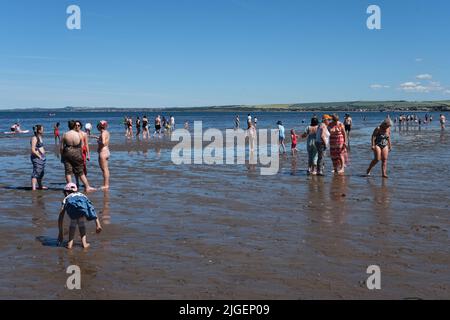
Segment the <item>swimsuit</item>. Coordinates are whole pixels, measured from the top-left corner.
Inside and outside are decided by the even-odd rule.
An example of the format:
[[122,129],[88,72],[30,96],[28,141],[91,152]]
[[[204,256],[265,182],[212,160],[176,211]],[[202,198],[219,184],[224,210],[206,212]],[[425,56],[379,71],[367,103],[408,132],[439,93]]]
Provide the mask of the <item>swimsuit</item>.
[[[110,156],[110,154],[109,147],[103,144],[101,140],[101,137],[100,136],[97,142],[99,146],[99,158],[104,158],[108,160]],[[102,147],[101,147],[102,145],[104,146]]]
[[82,141],[80,137],[80,143],[74,146],[70,145],[65,145],[63,149],[62,160],[64,164],[65,170],[65,175],[70,175],[74,174],[76,176],[80,176],[84,174],[84,163],[82,151]]
[[388,146],[389,136],[385,134],[378,133],[376,136],[375,141],[376,146],[381,147],[379,148],[383,149]]
[[297,137],[294,133],[293,135],[291,135],[292,142],[291,143],[291,148],[294,149],[296,148],[297,144]]

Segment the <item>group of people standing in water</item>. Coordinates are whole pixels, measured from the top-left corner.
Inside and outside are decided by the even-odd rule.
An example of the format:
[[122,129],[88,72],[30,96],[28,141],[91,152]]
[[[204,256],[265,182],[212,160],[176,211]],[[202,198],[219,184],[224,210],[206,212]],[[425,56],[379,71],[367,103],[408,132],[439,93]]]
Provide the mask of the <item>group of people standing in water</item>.
[[[154,136],[158,135],[159,138],[164,132],[172,132],[175,128],[175,119],[173,115],[171,115],[167,118],[164,116],[157,115],[154,120],[154,128],[155,130],[153,134]],[[141,118],[137,116],[134,122],[134,126],[136,130],[135,134],[136,138],[140,138],[142,131],[142,139],[150,139],[149,121],[146,115]],[[125,129],[125,136],[130,139],[134,136],[133,131],[133,118],[131,117],[125,116],[123,122]]]
[[[348,164],[348,154],[350,147],[349,141],[353,123],[353,119],[347,113],[342,123],[337,114],[332,115],[324,114],[320,122],[317,116],[312,117],[309,125],[305,129],[301,137],[306,139],[306,147],[308,155],[308,174],[324,176],[324,162],[327,149],[329,151],[333,166],[333,172],[339,175],[343,175]],[[390,129],[392,125],[391,119],[388,116],[373,132],[371,139],[371,148],[374,154],[374,157],[365,174],[370,175],[373,168],[380,160],[382,163],[382,176],[387,179],[387,162],[389,153],[391,149]],[[285,129],[281,121],[278,121],[279,143],[280,150],[283,154],[286,153],[285,140]],[[291,128],[291,146],[292,154],[296,155],[296,149],[299,136]]]
[[[59,153],[61,157],[61,161],[64,165],[65,177],[66,183],[71,183],[74,176],[78,186],[80,179],[83,184],[86,191],[93,191],[97,189],[91,187],[87,178],[87,162],[90,161],[91,155],[89,145],[89,139],[93,138],[97,140],[98,163],[103,174],[103,184],[101,189],[109,189],[109,178],[110,176],[108,163],[110,155],[109,147],[110,133],[107,131],[108,123],[103,120],[96,125],[100,135],[96,136],[91,134],[91,125],[86,124],[84,132],[81,121],[71,119],[68,123],[68,131],[61,136],[60,133],[60,123],[55,124],[53,129],[55,141],[55,144],[59,144]],[[32,186],[32,190],[41,189],[47,189],[42,182],[45,172],[46,158],[43,140],[44,128],[41,124],[33,127],[34,136],[31,139],[31,160],[33,167],[32,177],[31,182]]]

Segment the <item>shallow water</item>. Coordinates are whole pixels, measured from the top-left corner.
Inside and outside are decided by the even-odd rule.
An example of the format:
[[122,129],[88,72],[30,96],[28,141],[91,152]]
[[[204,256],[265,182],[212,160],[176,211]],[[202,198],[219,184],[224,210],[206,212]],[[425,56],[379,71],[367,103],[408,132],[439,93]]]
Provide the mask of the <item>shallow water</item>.
[[[327,159],[327,175],[323,178],[306,176],[307,157],[304,142],[300,141],[298,157],[280,157],[280,172],[274,176],[261,176],[256,168],[246,165],[173,165],[170,156],[170,144],[166,142],[125,142],[120,121],[122,114],[61,115],[59,122],[75,116],[93,122],[105,118],[112,124],[111,191],[89,194],[104,224],[104,232],[96,236],[94,224],[88,225],[88,239],[92,247],[84,251],[79,245],[71,251],[55,246],[58,211],[62,196],[64,170],[55,153],[50,133],[46,139],[48,154],[45,182],[51,190],[34,192],[28,191],[31,168],[28,152],[29,137],[1,137],[0,208],[0,299],[23,298],[170,299],[225,299],[392,298],[450,298],[449,183],[450,140],[449,131],[440,131],[436,119],[431,125],[393,131],[393,150],[390,156],[388,180],[381,179],[379,165],[370,178],[362,176],[372,157],[369,143],[371,131],[386,115],[381,113],[366,113],[367,121],[362,121],[362,114],[353,114],[355,126],[352,136],[350,164],[344,177],[335,177],[330,173],[331,161]],[[214,127],[222,130],[232,126],[234,115],[225,113],[175,114],[178,124],[188,120],[204,120],[203,128]],[[286,128],[305,129],[301,119],[308,119],[311,114],[295,113],[258,113],[259,127],[273,127],[277,120],[284,120]],[[70,291],[64,287],[67,277],[65,270],[71,263],[80,266],[82,273],[82,291]],[[365,272],[368,265],[379,265],[382,273],[382,290],[369,292],[364,283],[368,276]],[[55,119],[34,114],[23,114],[20,119],[24,129],[39,120],[48,128]],[[103,181],[94,155],[88,166],[90,182],[97,187]],[[2,114],[1,122],[6,123],[15,117]]]

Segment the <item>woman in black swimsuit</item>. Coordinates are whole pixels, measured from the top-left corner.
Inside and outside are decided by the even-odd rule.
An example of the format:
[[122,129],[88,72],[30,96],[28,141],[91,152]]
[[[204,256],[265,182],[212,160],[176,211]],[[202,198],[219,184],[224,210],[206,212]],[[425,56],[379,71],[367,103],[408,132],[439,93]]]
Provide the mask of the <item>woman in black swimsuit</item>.
[[390,135],[391,131],[390,128],[392,125],[391,120],[388,118],[382,122],[380,126],[375,129],[372,135],[372,149],[374,152],[374,158],[371,163],[367,171],[367,175],[370,175],[371,171],[376,164],[381,160],[382,162],[382,178],[388,178],[387,173],[387,162],[389,153],[391,150],[391,142]]

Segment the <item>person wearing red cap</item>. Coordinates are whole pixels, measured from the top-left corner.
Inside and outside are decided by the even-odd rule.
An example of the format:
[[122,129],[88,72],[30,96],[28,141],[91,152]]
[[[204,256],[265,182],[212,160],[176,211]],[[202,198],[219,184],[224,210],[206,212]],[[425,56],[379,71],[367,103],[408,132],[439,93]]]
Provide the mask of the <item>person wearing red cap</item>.
[[69,240],[66,246],[68,249],[72,249],[73,245],[76,227],[78,226],[79,231],[83,248],[87,248],[91,245],[87,242],[86,233],[85,220],[91,221],[95,219],[96,227],[96,233],[101,233],[102,229],[100,222],[96,214],[95,209],[87,196],[79,192],[76,183],[67,183],[63,191],[65,196],[62,204],[58,220],[59,235],[58,236],[58,245],[61,245],[63,241],[63,227],[64,215],[67,213],[71,220],[69,231]]

